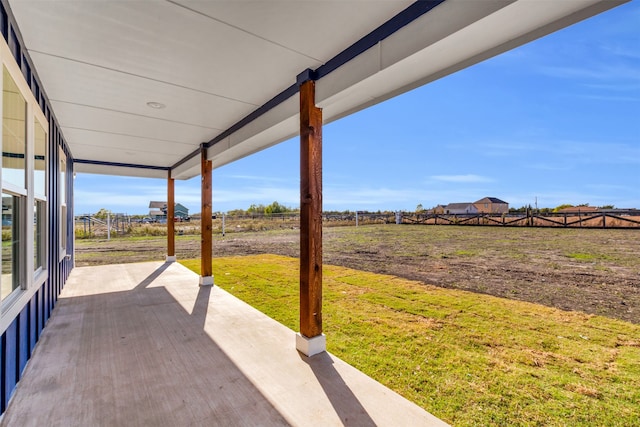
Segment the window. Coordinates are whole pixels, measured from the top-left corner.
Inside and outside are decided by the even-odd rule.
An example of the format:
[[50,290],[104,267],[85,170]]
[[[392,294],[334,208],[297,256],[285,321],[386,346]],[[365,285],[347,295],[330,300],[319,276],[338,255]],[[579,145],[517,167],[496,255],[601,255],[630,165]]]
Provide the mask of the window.
[[48,197],[48,130],[47,120],[20,69],[11,55],[4,41],[0,37],[0,59],[2,64],[1,97],[2,134],[0,140],[3,167],[0,171],[0,180],[2,199],[2,244],[0,252],[0,323],[4,324],[15,316],[47,277]]

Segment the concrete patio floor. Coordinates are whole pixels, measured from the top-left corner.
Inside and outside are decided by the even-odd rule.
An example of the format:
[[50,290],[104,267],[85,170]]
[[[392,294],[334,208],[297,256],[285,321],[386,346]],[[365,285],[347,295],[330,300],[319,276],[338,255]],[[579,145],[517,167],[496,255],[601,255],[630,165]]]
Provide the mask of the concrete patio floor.
[[295,332],[273,320],[217,287],[198,287],[198,276],[179,264],[157,262],[75,268],[72,273],[1,422],[2,426],[268,426],[284,425],[305,426],[442,426],[443,422],[329,353],[308,358],[295,351]]

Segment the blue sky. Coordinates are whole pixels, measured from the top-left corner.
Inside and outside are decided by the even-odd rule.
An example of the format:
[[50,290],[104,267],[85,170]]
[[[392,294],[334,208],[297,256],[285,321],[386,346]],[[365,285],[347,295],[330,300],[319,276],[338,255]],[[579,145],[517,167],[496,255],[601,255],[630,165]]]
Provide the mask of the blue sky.
[[[514,207],[538,203],[538,207],[554,207],[562,203],[640,208],[640,4],[637,0],[358,113],[323,127],[323,193],[325,210],[414,210],[419,203],[426,208],[452,202],[471,202],[486,196],[499,197]],[[213,211],[224,211],[277,201],[291,207],[299,206],[299,142],[298,137],[213,171]],[[102,209],[138,215],[148,212],[148,200],[166,200],[166,181],[81,174],[75,178],[75,213],[92,213]],[[188,207],[192,213],[200,212],[200,178],[176,182],[176,201]]]

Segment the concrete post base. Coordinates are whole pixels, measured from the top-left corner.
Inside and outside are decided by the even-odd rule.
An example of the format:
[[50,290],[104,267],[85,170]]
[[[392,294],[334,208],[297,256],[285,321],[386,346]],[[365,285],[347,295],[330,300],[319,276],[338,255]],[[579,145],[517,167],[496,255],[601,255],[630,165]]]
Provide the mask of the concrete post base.
[[213,286],[214,284],[214,280],[213,276],[200,276],[199,281],[199,285],[202,286]]
[[296,333],[296,349],[300,352],[309,357],[322,353],[326,351],[326,336],[323,334],[310,338],[305,336],[300,333]]
[[176,256],[171,256],[167,255],[165,261],[168,262],[176,262],[177,260]]

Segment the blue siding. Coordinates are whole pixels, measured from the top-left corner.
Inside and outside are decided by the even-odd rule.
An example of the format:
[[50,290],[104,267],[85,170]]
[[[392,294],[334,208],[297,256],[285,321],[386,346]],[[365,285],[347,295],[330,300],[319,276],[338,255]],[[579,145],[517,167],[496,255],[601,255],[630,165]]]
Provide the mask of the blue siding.
[[36,301],[37,311],[38,315],[36,331],[37,331],[37,339],[40,335],[44,326],[44,312],[43,295],[44,291],[41,287],[34,296],[34,298]]
[[17,341],[18,337],[17,330],[18,319],[16,318],[7,329],[3,335],[3,363],[2,382],[3,386],[2,407],[5,409],[17,383],[18,360],[17,355]]
[[37,307],[37,294],[30,300],[29,305],[29,345],[30,353],[34,348],[36,344],[37,340],[39,336],[37,325],[38,325]]
[[27,304],[18,317],[18,333],[17,337],[18,343],[18,364],[17,379],[20,379],[31,353],[29,335],[30,309],[30,304]]
[[[73,267],[73,257],[65,258],[60,262],[59,233],[62,220],[70,224],[67,228],[67,254],[73,255],[73,160],[59,128],[42,84],[38,79],[37,72],[22,41],[7,0],[0,0],[0,32],[6,41],[25,78],[49,123],[48,189],[47,217],[49,226],[46,267],[48,272],[48,278],[35,293],[16,318],[12,322],[7,330],[0,335],[0,414],[4,412],[13,392],[51,314],[60,293]],[[67,169],[65,187],[67,191],[67,218],[61,219],[59,213],[60,196],[58,192],[59,178],[59,150],[61,146],[67,157]]]

